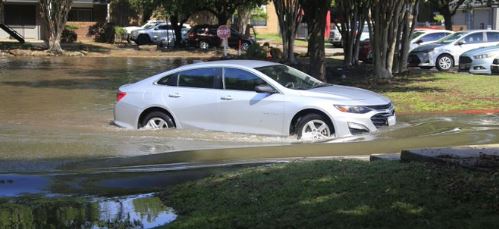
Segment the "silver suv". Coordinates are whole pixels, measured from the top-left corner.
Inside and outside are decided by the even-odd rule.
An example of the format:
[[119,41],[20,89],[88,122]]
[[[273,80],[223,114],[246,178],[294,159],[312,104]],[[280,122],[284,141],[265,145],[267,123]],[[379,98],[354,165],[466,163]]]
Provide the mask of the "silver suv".
[[166,23],[161,23],[149,28],[141,29],[132,31],[130,39],[138,45],[150,44],[152,43],[157,44],[160,42],[165,40],[169,42],[175,40],[175,33],[173,29],[170,24]]
[[437,42],[421,46],[410,52],[408,61],[410,66],[417,66],[429,69],[436,66],[439,71],[448,71],[453,67],[459,65],[459,56],[465,52],[476,48],[492,46],[499,44],[499,31],[493,30],[477,30],[471,31],[457,32],[443,38]]

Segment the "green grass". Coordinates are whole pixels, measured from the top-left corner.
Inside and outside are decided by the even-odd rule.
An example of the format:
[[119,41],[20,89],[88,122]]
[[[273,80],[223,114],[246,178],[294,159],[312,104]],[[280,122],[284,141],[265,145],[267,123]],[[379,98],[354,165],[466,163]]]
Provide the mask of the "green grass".
[[481,110],[485,111],[490,110],[499,110],[499,76],[472,75],[465,73],[438,73],[424,71],[424,72],[401,77],[395,77],[390,83],[378,84],[368,84],[365,79],[356,81],[344,81],[339,83],[344,84],[348,84],[365,88],[381,93],[391,99],[396,104],[398,112],[406,113],[429,112],[453,112],[460,111]]
[[[266,40],[271,42],[274,43],[282,44],[282,39],[280,34],[259,34],[256,36],[258,41],[262,40]],[[307,47],[308,43],[306,40],[302,40],[296,39],[295,41],[295,45],[298,46],[302,46]]]
[[340,161],[320,161],[270,165],[231,172],[180,185],[162,194],[164,201],[176,210],[180,217],[169,227],[176,228],[357,228],[499,228],[499,179],[497,172],[492,174],[453,167],[440,167],[436,165],[419,163]]

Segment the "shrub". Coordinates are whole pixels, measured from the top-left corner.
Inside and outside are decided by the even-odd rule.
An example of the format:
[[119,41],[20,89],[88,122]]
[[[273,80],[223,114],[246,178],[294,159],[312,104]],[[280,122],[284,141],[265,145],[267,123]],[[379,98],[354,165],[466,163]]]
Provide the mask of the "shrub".
[[123,27],[117,26],[114,27],[115,34],[115,38],[117,38],[120,42],[124,40],[125,39],[126,31]]
[[88,33],[90,36],[94,36],[94,40],[97,42],[114,43],[115,35],[115,27],[113,23],[106,23],[98,22],[92,26],[89,27],[89,31]]
[[251,44],[248,48],[245,55],[243,55],[247,58],[254,59],[266,59],[267,55],[267,52],[257,43],[253,43],[255,44]]
[[77,35],[75,31],[79,27],[70,25],[65,25],[64,29],[61,35],[61,42],[64,43],[72,43],[76,41],[77,39]]

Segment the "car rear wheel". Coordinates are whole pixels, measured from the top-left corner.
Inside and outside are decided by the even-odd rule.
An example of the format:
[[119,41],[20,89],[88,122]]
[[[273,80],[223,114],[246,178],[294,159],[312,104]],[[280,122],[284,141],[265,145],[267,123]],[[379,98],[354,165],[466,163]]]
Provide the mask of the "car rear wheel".
[[209,47],[209,43],[205,41],[200,41],[199,44],[199,48],[205,50],[207,50]]
[[243,42],[241,45],[241,50],[243,51],[247,51],[250,45],[250,43],[248,42]]
[[158,111],[154,111],[146,115],[141,124],[141,128],[146,129],[158,129],[175,128],[175,125],[171,117],[163,112]]
[[332,124],[321,115],[317,114],[308,114],[299,120],[297,124],[297,131],[298,139],[308,141],[315,141],[329,139],[334,137],[334,130]]
[[441,71],[447,71],[451,69],[454,65],[454,61],[452,57],[453,56],[451,56],[447,54],[442,54],[444,55],[439,56],[436,61],[437,62],[436,65],[437,69]]

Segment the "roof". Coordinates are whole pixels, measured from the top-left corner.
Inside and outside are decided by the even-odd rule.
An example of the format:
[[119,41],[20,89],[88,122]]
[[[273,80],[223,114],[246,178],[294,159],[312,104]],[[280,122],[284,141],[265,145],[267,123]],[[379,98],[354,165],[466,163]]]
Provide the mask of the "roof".
[[211,66],[220,65],[228,65],[244,67],[255,68],[279,64],[279,63],[267,61],[253,60],[220,60],[216,61],[201,62],[193,64],[194,65],[207,65]]

